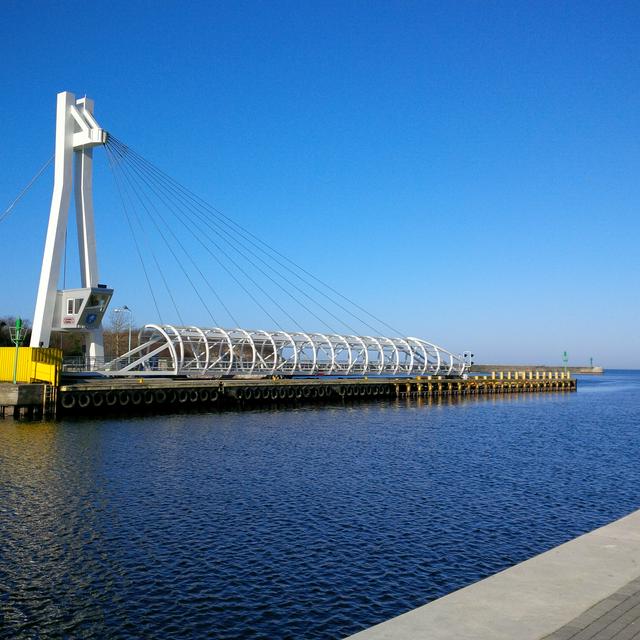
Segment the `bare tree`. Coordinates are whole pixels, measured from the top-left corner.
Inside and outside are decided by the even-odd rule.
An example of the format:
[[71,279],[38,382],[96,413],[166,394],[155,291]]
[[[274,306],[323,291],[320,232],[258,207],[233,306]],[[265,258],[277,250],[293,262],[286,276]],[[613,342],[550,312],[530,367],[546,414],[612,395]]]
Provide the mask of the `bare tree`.
[[129,324],[129,320],[123,312],[118,307],[111,310],[109,317],[109,329],[115,338],[115,356],[119,357],[121,352],[120,349],[120,339],[122,334],[128,331]]

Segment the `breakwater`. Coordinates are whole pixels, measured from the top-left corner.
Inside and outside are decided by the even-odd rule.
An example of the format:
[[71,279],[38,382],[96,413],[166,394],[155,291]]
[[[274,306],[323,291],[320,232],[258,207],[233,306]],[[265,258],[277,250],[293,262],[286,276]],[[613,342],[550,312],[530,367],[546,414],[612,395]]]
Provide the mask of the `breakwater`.
[[512,365],[502,364],[473,364],[471,367],[471,372],[476,373],[490,373],[496,371],[505,371],[509,370],[522,372],[523,371],[543,372],[547,373],[559,370],[566,371],[572,374],[587,375],[602,375],[604,372],[604,368],[599,366],[572,366],[562,367],[545,365],[523,364]]

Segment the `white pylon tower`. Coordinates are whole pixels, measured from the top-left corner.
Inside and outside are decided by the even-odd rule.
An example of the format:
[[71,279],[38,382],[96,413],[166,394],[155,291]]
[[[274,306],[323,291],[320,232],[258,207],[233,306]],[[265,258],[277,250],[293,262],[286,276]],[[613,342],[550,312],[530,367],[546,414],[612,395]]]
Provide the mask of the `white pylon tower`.
[[[104,357],[101,321],[113,291],[98,283],[98,272],[92,194],[92,147],[105,144],[109,134],[98,125],[93,115],[94,101],[85,97],[78,100],[70,91],[57,94],[56,132],[54,182],[50,213],[34,316],[31,343],[32,347],[49,346],[52,330],[79,331],[85,335],[86,354],[94,364]],[[72,185],[74,189],[80,265],[81,288],[62,290],[57,289],[68,224],[68,217]]]

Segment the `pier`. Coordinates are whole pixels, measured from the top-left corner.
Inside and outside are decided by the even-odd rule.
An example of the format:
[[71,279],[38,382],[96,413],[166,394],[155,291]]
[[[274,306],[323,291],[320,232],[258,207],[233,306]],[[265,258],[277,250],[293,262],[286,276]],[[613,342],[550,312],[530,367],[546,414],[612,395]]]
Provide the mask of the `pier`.
[[560,371],[543,375],[501,373],[492,378],[478,376],[461,379],[428,376],[411,378],[376,378],[240,379],[223,380],[187,379],[122,379],[86,381],[63,384],[59,390],[59,412],[64,413],[100,412],[137,409],[149,412],[178,410],[192,408],[245,408],[266,404],[290,405],[342,401],[388,400],[396,398],[433,398],[566,391],[576,391],[577,381]]
[[148,413],[193,409],[204,410],[208,409],[245,408],[266,404],[292,405],[341,401],[391,400],[397,398],[433,398],[554,392],[569,392],[577,390],[577,380],[560,371],[548,372],[510,372],[495,372],[490,376],[472,376],[465,378],[448,378],[441,376],[402,378],[343,378],[323,377],[294,379],[262,378],[229,379],[125,378],[79,380],[65,380],[59,385],[38,382],[17,384],[0,383],[0,415],[36,419],[68,413],[81,414],[137,410]]

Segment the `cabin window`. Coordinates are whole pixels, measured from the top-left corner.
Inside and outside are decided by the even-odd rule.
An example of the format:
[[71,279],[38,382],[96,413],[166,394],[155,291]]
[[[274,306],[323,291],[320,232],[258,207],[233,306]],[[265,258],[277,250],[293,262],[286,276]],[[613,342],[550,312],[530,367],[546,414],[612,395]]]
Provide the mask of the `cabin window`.
[[82,307],[83,298],[78,298],[74,299],[70,297],[67,301],[67,314],[74,314],[76,315],[80,313],[81,305]]
[[101,308],[101,309],[105,306],[108,299],[105,295],[96,294],[92,293],[89,298],[87,305],[88,308]]

